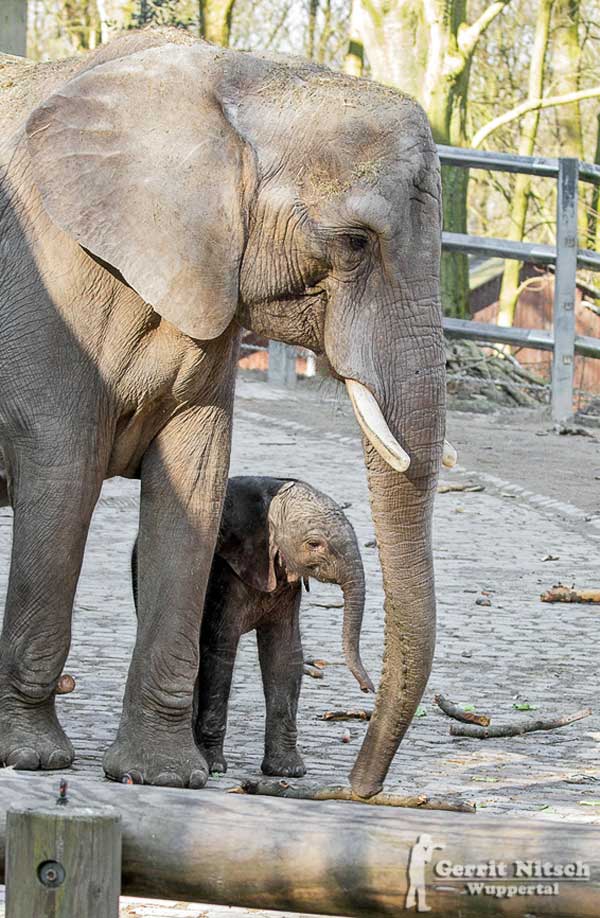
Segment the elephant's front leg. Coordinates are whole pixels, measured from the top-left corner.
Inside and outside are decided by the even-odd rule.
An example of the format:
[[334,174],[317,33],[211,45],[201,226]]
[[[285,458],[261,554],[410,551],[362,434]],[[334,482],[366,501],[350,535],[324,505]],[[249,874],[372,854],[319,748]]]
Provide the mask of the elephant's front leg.
[[213,556],[228,471],[231,431],[230,410],[212,406],[193,409],[172,419],[152,443],[142,462],[140,529],[138,544],[138,632],[127,682],[122,717],[116,741],[106,752],[103,766],[108,777],[118,780],[128,773],[134,782],[160,785],[202,787],[208,778],[207,763],[195,744],[192,729],[193,690],[198,671],[200,629],[205,593]]
[[34,443],[24,445],[12,459],[11,498],[14,511],[12,558],[0,646],[0,764],[26,770],[66,768],[70,765],[74,755],[73,748],[57,719],[55,708],[55,693],[70,646],[72,608],[90,521],[103,479],[107,460],[106,450],[98,441],[86,436],[86,418],[79,427],[62,431],[59,443],[54,433],[38,432]]
[[299,624],[299,613],[301,598],[301,591],[298,585],[285,589],[277,617],[257,627],[257,640],[266,706],[265,741],[265,753],[261,767],[264,774],[298,777],[306,773],[304,762],[297,748],[297,710],[303,672],[303,656]]

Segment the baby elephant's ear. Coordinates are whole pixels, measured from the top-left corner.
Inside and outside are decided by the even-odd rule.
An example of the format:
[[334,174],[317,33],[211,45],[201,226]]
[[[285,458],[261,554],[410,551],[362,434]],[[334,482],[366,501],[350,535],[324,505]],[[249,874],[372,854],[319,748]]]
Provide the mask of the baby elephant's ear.
[[189,47],[169,45],[153,48],[95,67],[68,82],[30,115],[26,129],[35,182],[50,218],[92,254],[117,269],[128,284],[163,317],[192,338],[211,339],[222,333],[233,317],[238,303],[239,273],[245,237],[242,199],[244,144],[227,119],[214,91],[215,49],[201,44]]
[[275,566],[276,560],[276,547],[269,544],[269,530],[258,526],[242,539],[233,538],[224,539],[218,550],[218,555],[225,560],[241,580],[247,585],[260,592],[268,593],[274,591],[277,585]]

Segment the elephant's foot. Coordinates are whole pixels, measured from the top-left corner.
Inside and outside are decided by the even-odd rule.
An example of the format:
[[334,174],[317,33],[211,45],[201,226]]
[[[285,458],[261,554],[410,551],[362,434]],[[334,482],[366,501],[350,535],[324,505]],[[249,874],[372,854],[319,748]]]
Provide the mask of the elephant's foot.
[[17,706],[13,702],[10,713],[3,713],[0,717],[0,765],[11,766],[19,770],[47,770],[68,768],[72,764],[74,757],[74,749],[59,723],[53,708],[50,703],[38,706],[25,705],[21,704]]
[[150,725],[143,728],[129,726],[120,728],[117,738],[104,755],[103,766],[106,776],[112,780],[160,786],[203,788],[208,780],[208,766],[204,756],[194,743],[191,729],[168,732],[153,730]]
[[301,777],[306,774],[306,768],[303,760],[297,749],[291,750],[277,750],[265,752],[265,756],[261,765],[261,769],[264,774],[270,776]]
[[201,746],[201,749],[206,759],[210,773],[224,774],[227,772],[228,764],[223,752],[223,748],[217,747],[209,748],[211,747]]

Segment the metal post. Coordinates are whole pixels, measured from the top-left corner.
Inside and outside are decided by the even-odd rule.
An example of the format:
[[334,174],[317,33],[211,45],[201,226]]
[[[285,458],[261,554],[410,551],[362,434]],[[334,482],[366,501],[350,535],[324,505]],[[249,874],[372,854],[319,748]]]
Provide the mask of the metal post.
[[21,56],[26,56],[27,30],[27,0],[1,0],[0,5],[0,52]]
[[563,423],[573,416],[573,387],[575,344],[575,311],[578,238],[578,181],[579,161],[575,158],[559,158],[557,209],[556,267],[554,290],[553,321],[554,350],[552,368],[552,418],[555,423]]
[[271,384],[288,388],[293,388],[296,384],[296,355],[295,348],[277,341],[270,341],[268,353],[269,357],[268,374],[268,382]]

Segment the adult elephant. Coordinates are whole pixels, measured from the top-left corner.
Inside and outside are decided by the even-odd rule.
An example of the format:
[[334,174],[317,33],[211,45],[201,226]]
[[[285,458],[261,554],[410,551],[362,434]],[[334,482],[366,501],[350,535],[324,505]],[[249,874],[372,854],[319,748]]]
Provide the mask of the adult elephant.
[[104,757],[105,772],[115,780],[125,773],[152,785],[203,786],[208,768],[192,737],[192,692],[198,665],[199,616],[214,550],[228,472],[234,380],[240,328],[326,354],[335,375],[346,382],[361,428],[386,594],[386,630],[383,670],[375,711],[350,779],[357,794],[377,793],[425,688],[434,650],[435,606],[431,543],[432,501],[443,451],[445,376],[438,280],[440,245],[440,181],[437,155],[425,116],[415,101],[388,88],[305,64],[270,60],[193,41],[178,32],[125,35],[83,63],[30,67],[7,93],[0,164],[0,442],[14,521],[13,553],[0,649],[0,760],[21,769],[65,768],[74,752],[55,715],[54,694],[69,647],[72,604],[91,515],[105,477],[141,476],[139,625],[117,738]]

